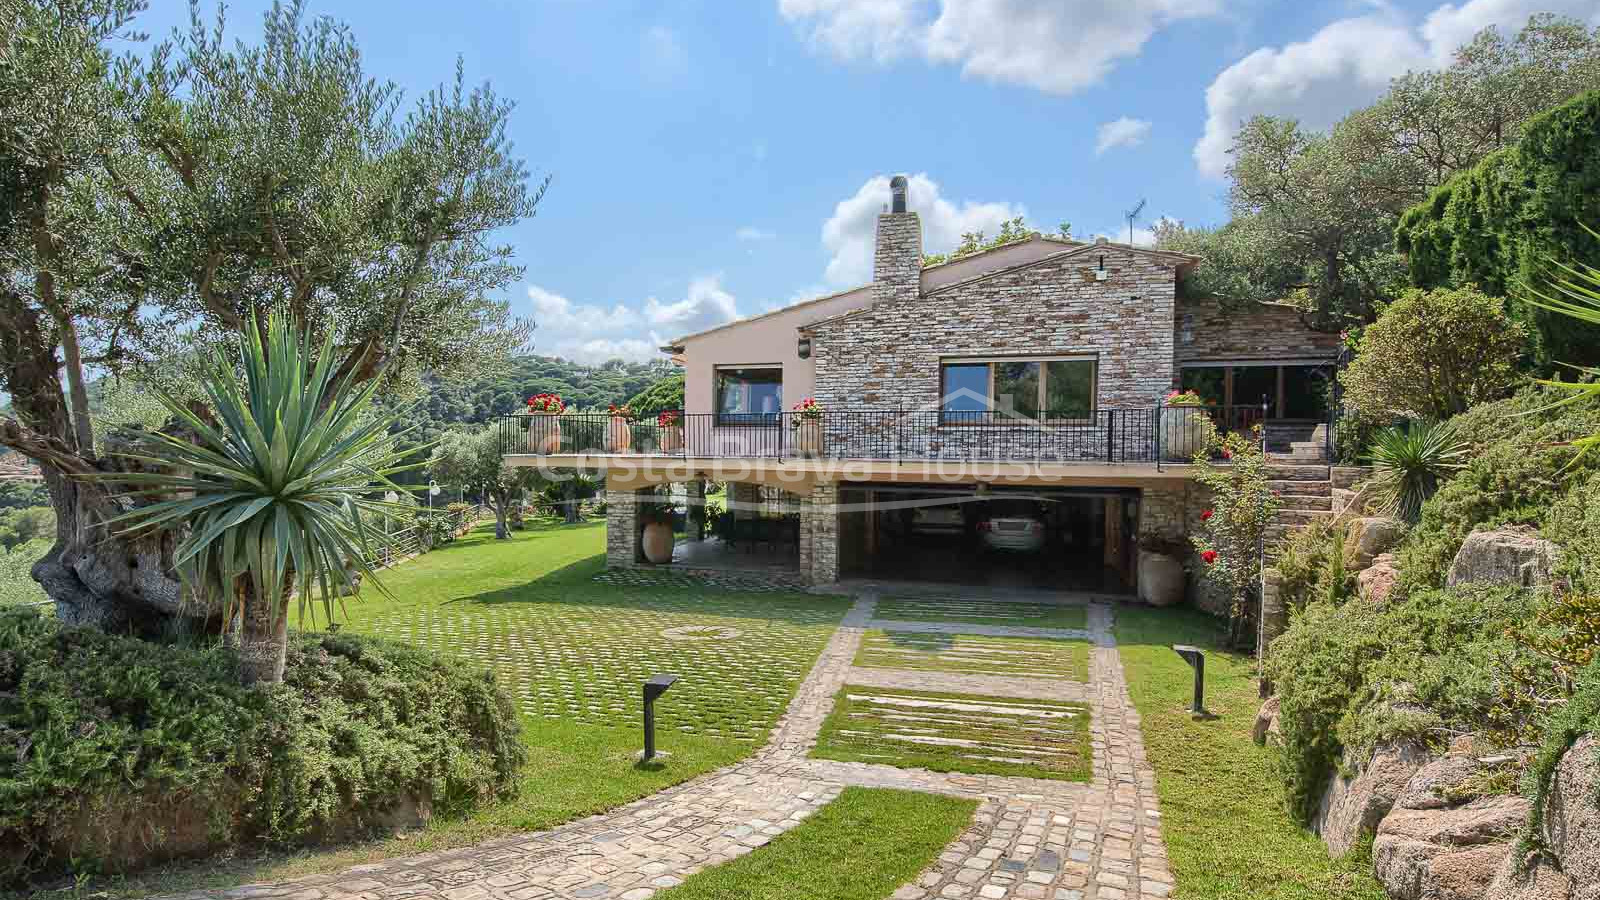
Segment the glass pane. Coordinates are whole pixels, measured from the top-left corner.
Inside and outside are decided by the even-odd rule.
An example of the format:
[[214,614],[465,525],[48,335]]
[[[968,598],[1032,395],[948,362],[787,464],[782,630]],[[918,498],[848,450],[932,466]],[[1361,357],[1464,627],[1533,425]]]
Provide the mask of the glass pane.
[[1074,360],[1070,361],[1051,361],[1047,363],[1046,384],[1047,416],[1053,418],[1082,418],[1087,416],[1094,406],[1094,396],[1095,362],[1091,360]]
[[1224,393],[1225,367],[1201,367],[1199,368],[1186,368],[1181,371],[1181,389],[1185,391],[1193,390],[1203,398],[1208,406],[1219,406],[1223,404]]
[[997,411],[1009,410],[1012,415],[1033,418],[1038,417],[1040,363],[1030,361],[994,362],[994,402]]
[[1235,366],[1233,370],[1233,402],[1236,407],[1249,407],[1258,412],[1264,396],[1268,403],[1268,418],[1277,418],[1276,400],[1277,396],[1277,366]]
[[973,364],[955,364],[943,366],[943,389],[942,408],[945,422],[974,423],[982,422],[988,409],[987,399],[989,366],[985,363]]
[[717,409],[723,422],[754,424],[775,421],[782,408],[782,369],[738,369],[717,371]]
[[1284,366],[1284,415],[1288,418],[1325,419],[1327,410],[1328,377],[1325,370],[1316,366]]

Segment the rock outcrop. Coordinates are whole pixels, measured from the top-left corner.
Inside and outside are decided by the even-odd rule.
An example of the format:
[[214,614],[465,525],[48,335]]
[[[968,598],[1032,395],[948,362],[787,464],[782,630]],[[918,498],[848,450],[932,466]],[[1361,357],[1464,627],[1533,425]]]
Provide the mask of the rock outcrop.
[[1378,746],[1366,765],[1353,777],[1337,773],[1323,796],[1313,828],[1322,838],[1333,856],[1342,856],[1355,848],[1364,836],[1375,831],[1406,788],[1413,775],[1428,762],[1428,754],[1422,747],[1409,743]]
[[1393,554],[1383,553],[1376,557],[1371,564],[1357,575],[1358,596],[1367,601],[1376,604],[1384,604],[1398,580],[1400,573]]
[[1571,900],[1600,900],[1600,796],[1600,736],[1590,735],[1574,743],[1558,765],[1544,810],[1542,834],[1545,844],[1563,871],[1571,880]]
[[1343,562],[1347,571],[1361,571],[1372,565],[1375,558],[1397,546],[1405,534],[1406,526],[1396,519],[1385,517],[1364,517],[1350,520],[1347,526],[1343,549]]
[[1558,549],[1552,542],[1540,539],[1534,529],[1524,526],[1511,526],[1490,531],[1476,532],[1468,536],[1453,561],[1447,577],[1447,584],[1453,586],[1464,584],[1501,584],[1532,586],[1547,583],[1556,560]]
[[1264,744],[1271,740],[1281,743],[1280,709],[1280,697],[1274,696],[1265,701],[1259,711],[1253,725],[1253,739],[1258,744]]
[[1461,805],[1439,808],[1411,809],[1397,805],[1379,824],[1373,846],[1374,868],[1378,878],[1393,900],[1481,900],[1508,858],[1531,805],[1520,796],[1502,795],[1482,798]]
[[1527,866],[1518,866],[1518,860],[1515,854],[1509,854],[1500,869],[1485,890],[1482,900],[1572,900],[1571,881],[1565,874],[1541,858],[1532,860]]

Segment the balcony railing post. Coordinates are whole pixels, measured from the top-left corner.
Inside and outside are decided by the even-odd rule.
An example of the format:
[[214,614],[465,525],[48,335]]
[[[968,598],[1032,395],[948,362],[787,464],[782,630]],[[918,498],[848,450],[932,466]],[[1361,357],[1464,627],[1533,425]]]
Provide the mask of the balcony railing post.
[[1115,462],[1114,454],[1116,423],[1116,410],[1111,408],[1108,412],[1106,458],[1107,463]]
[[1159,401],[1155,411],[1155,421],[1153,455],[1157,465],[1158,472],[1163,471],[1164,465],[1164,455],[1162,441],[1162,429],[1164,425],[1164,402]]

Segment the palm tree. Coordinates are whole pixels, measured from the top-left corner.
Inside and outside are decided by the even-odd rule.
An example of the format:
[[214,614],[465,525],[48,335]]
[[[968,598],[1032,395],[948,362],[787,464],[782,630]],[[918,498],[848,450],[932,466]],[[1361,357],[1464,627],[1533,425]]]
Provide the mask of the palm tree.
[[[1551,258],[1548,262],[1553,275],[1547,279],[1545,291],[1541,291],[1531,286],[1524,286],[1523,299],[1532,305],[1556,312],[1593,325],[1600,325],[1600,268],[1582,263],[1569,265]],[[1589,381],[1544,380],[1539,383],[1571,392],[1572,396],[1555,405],[1580,402],[1585,399],[1600,397],[1600,368],[1571,366]],[[1600,431],[1573,442],[1583,453],[1600,446]],[[1599,241],[1600,233],[1585,224],[1579,224]]]
[[389,504],[369,498],[386,489],[398,489],[387,477],[402,468],[387,431],[398,415],[376,411],[372,402],[378,379],[360,387],[351,376],[336,376],[332,335],[317,348],[285,316],[271,315],[263,332],[252,320],[239,345],[238,363],[221,350],[203,362],[199,385],[211,415],[198,414],[168,394],[157,393],[163,405],[192,436],[192,441],[157,432],[143,433],[123,455],[146,464],[152,471],[115,475],[143,505],[110,521],[133,531],[182,526],[185,530],[174,557],[190,596],[222,608],[227,630],[237,622],[241,682],[254,685],[282,681],[290,603],[296,598],[301,615],[315,615],[318,604],[331,619],[335,598],[376,577],[367,562],[368,521],[392,511]]

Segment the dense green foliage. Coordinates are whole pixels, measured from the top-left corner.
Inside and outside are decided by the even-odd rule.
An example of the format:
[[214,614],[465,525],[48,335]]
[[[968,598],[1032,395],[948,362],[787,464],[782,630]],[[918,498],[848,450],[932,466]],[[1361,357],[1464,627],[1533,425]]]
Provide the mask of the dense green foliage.
[[1290,809],[1302,822],[1309,822],[1343,751],[1359,764],[1378,742],[1405,739],[1442,744],[1453,731],[1468,731],[1488,718],[1500,695],[1495,673],[1504,670],[1506,659],[1520,651],[1506,633],[1513,625],[1526,619],[1535,607],[1531,596],[1515,588],[1463,588],[1415,593],[1404,601],[1379,606],[1364,602],[1312,603],[1299,612],[1290,628],[1272,644],[1265,671],[1279,691],[1283,745],[1281,772]]
[[1515,379],[1515,365],[1524,343],[1523,329],[1507,320],[1501,302],[1469,287],[1431,290],[1409,289],[1383,308],[1376,321],[1362,332],[1355,360],[1338,376],[1345,389],[1344,401],[1368,421],[1385,422],[1398,418],[1420,418],[1435,422],[1466,411],[1472,405],[1505,396]]
[[680,410],[684,409],[685,375],[681,371],[665,375],[647,388],[629,398],[626,402],[641,418],[648,419],[654,417],[664,410]]
[[[58,623],[29,611],[0,612],[0,746],[0,846],[0,880],[11,881],[70,862],[79,871],[131,867],[176,850],[194,851],[246,842],[291,843],[353,833],[381,824],[396,805],[417,802],[447,813],[506,792],[523,760],[517,712],[489,674],[406,647],[355,637],[305,634],[293,639],[284,685],[259,692],[237,686],[233,653],[218,646],[165,645]],[[183,836],[182,847],[141,845],[153,827]]]
[[[1491,155],[1442,184],[1423,201],[1405,212],[1395,231],[1398,248],[1407,255],[1412,282],[1427,287],[1474,284],[1497,296],[1518,296],[1527,288],[1540,288],[1553,270],[1550,264],[1600,264],[1600,238],[1583,226],[1600,220],[1600,91],[1591,91],[1529,120],[1519,143]],[[1600,326],[1576,323],[1549,311],[1514,301],[1511,307],[1538,329],[1544,359],[1576,364],[1600,364]]]

